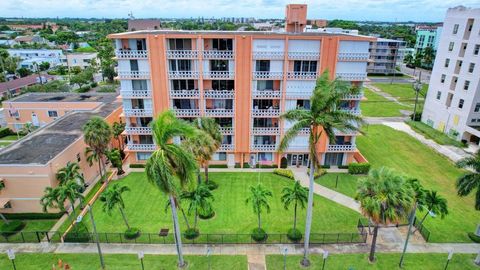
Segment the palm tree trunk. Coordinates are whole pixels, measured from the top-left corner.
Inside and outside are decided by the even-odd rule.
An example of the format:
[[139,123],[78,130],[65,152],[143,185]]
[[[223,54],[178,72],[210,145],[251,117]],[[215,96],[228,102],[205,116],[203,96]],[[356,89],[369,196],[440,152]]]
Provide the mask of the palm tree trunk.
[[6,218],[2,213],[0,213],[0,217],[3,221],[5,224],[9,224],[9,222]]
[[201,184],[201,169],[199,168],[197,172],[197,180],[198,184]]
[[475,262],[476,265],[480,266],[480,251],[479,251],[474,262]]
[[100,180],[102,181],[103,175],[102,170],[101,157],[98,157],[98,163],[100,176]]
[[125,223],[128,229],[130,229],[130,226],[127,219],[122,207],[119,207],[120,212]]
[[378,233],[379,226],[380,225],[376,224],[373,231],[373,235],[372,240],[370,253],[369,258],[370,263],[375,261],[375,252],[376,244]]
[[209,166],[208,162],[209,161],[205,162],[204,168],[205,174],[205,183],[208,183],[208,164]]
[[187,229],[191,229],[190,228],[189,222],[185,213],[185,212],[181,206],[179,206],[179,208],[184,218],[187,228]]
[[301,264],[304,266],[309,266],[310,262],[307,257],[308,256],[309,242],[311,227],[312,220],[313,202],[314,177],[315,171],[313,157],[310,163],[309,188],[307,212],[305,230],[304,253],[304,255]]
[[194,225],[194,229],[198,228],[197,227],[198,214],[198,210],[196,208],[195,210]]
[[185,262],[183,257],[182,244],[181,235],[179,226],[177,213],[176,208],[176,203],[174,198],[173,195],[169,195],[170,199],[172,215],[174,230],[174,235],[177,252],[178,258],[178,265],[179,267],[183,267],[185,266]]
[[[426,212],[428,213],[426,213],[418,224],[421,225],[422,225],[424,221],[427,217],[429,213],[429,211]],[[412,232],[413,235],[418,229],[417,230],[416,226]]]
[[261,218],[260,211],[257,211],[258,223],[258,228],[261,229]]
[[293,229],[296,230],[296,226],[297,210],[297,201],[295,201],[294,212],[294,224]]

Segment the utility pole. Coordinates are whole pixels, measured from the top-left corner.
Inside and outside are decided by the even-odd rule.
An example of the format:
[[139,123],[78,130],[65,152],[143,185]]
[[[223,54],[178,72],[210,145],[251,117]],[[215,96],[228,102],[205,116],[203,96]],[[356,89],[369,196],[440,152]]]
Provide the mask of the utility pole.
[[[87,205],[87,210],[89,213],[92,224],[95,240],[97,247],[98,252],[102,269],[105,269],[105,265],[101,249],[99,241],[99,238],[97,233],[96,226],[94,219],[93,213],[90,205]],[[80,223],[81,222],[83,217],[80,214],[77,218],[76,223]]]
[[403,266],[403,264],[404,258],[408,244],[411,232],[411,227],[412,229],[413,225],[415,219],[417,206],[418,206],[418,203],[416,202],[410,216],[408,229],[406,238],[402,254],[400,259],[399,266],[401,269]]

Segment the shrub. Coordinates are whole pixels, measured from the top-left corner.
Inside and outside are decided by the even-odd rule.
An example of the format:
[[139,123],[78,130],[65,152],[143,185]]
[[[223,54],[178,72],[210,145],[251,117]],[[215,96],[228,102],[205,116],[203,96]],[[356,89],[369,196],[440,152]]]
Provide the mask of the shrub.
[[20,220],[14,220],[7,223],[5,223],[0,226],[0,234],[5,237],[16,234],[17,233],[23,229],[26,225],[26,223]]
[[184,237],[187,239],[194,239],[198,237],[199,235],[199,230],[194,228],[191,228],[187,229],[184,233]]
[[320,167],[324,169],[330,169],[331,166],[329,165],[321,165]]
[[211,180],[210,180],[206,183],[207,187],[211,190],[213,190],[217,189],[219,185],[217,185],[219,184]]
[[57,219],[61,218],[64,214],[64,212],[60,212],[58,213],[7,213],[3,214],[7,219],[22,220],[30,220],[49,219]]
[[288,169],[274,169],[273,172],[275,174],[286,177],[291,179],[295,179],[294,175],[292,171]]
[[251,236],[254,241],[258,242],[262,242],[266,240],[268,236],[266,232],[261,228],[256,228],[252,230],[252,232]]
[[240,163],[235,163],[234,169],[235,168],[241,168],[241,167]]
[[107,85],[103,86],[102,86],[96,91],[99,92],[108,93],[112,92],[116,92],[116,90],[115,86]]
[[340,169],[348,169],[349,166],[347,165],[341,165],[337,167]]
[[301,234],[300,230],[291,228],[290,230],[289,228],[287,235],[288,239],[294,242],[297,242],[301,240],[302,238],[302,232]]
[[134,239],[139,237],[140,235],[140,229],[135,227],[131,227],[131,228],[126,230],[124,234],[124,237],[127,239]]
[[282,157],[281,160],[280,167],[284,169],[287,168],[288,164],[288,161],[286,157]]
[[228,168],[227,164],[212,164],[207,167],[211,168]]
[[210,210],[206,212],[202,211],[199,211],[199,218],[205,220],[213,218],[215,215],[215,211],[212,210],[214,209],[210,209]]
[[369,172],[371,165],[368,163],[350,163],[348,167],[348,173],[351,174],[366,174]]
[[274,168],[272,169],[278,168],[278,165],[277,164],[265,165],[260,164],[256,164],[256,168],[265,169]]
[[476,243],[480,243],[480,236],[477,235],[473,233],[469,232],[468,235],[468,236],[472,241]]
[[90,82],[90,87],[93,88],[97,87],[98,85],[98,83],[96,82],[92,82],[91,84]]
[[250,164],[246,162],[243,164],[243,168],[250,168]]
[[[327,173],[326,170],[322,169],[319,169],[315,171],[314,175],[314,179],[316,179]],[[307,173],[307,175],[310,175],[310,170],[308,170]]]
[[82,87],[75,90],[77,93],[84,93],[88,92],[91,88],[90,85],[86,85],[88,86],[82,86]]
[[2,128],[0,128],[0,138],[2,138],[9,135],[13,135],[15,134],[10,128],[6,127]]
[[145,164],[130,164],[130,166],[128,167],[133,168],[145,168]]
[[79,224],[75,224],[73,228],[67,233],[64,239],[64,242],[74,242],[81,243],[90,242],[90,234],[87,229],[85,225],[82,223],[77,223]]

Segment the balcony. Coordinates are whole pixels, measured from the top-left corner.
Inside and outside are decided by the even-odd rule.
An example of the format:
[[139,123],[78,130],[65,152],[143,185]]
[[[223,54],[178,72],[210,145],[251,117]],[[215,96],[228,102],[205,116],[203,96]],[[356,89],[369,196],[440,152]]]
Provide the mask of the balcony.
[[284,54],[286,54],[282,51],[254,51],[253,54],[253,59],[260,59],[279,60],[283,60],[284,58]]
[[253,109],[252,112],[252,117],[278,117],[280,114],[280,110],[278,109]]
[[155,144],[140,144],[128,143],[127,146],[127,150],[132,151],[155,151],[157,147],[156,146]]
[[235,94],[234,90],[205,90],[204,94],[204,98],[215,99],[233,99]]
[[289,145],[286,151],[291,152],[309,152],[310,150],[309,151],[309,146],[307,145]]
[[253,127],[252,129],[253,135],[279,135],[280,133],[280,128],[278,127]]
[[234,145],[232,144],[222,144],[219,149],[218,151],[233,151],[234,149]]
[[366,80],[367,74],[368,73],[336,73],[336,75],[339,79],[347,81],[362,81]]
[[269,71],[254,71],[253,74],[253,78],[256,79],[283,79],[283,72]]
[[170,79],[197,79],[199,76],[199,72],[197,71],[168,71],[168,75]]
[[271,99],[277,99],[281,98],[282,94],[282,92],[278,90],[252,90],[252,98],[257,98],[264,99],[262,98]]
[[251,146],[251,150],[258,151],[265,151],[272,152],[277,150],[277,144],[252,144]]
[[203,58],[206,59],[233,59],[234,57],[234,52],[230,50],[207,50],[203,51]]
[[193,59],[198,58],[198,51],[194,50],[167,50],[166,54],[168,59]]
[[355,145],[328,145],[327,150],[327,152],[349,152],[357,150]]
[[234,115],[234,110],[232,109],[205,109],[205,115],[211,117],[233,117]]
[[152,134],[152,128],[150,127],[125,127],[125,133],[129,135],[148,135]]
[[173,98],[199,98],[200,96],[200,92],[197,90],[170,90],[170,97]]
[[203,74],[204,79],[233,79],[234,77],[234,71],[205,71]]
[[119,70],[118,75],[120,79],[149,79],[150,77],[149,71],[120,71]]
[[291,90],[287,89],[286,94],[286,98],[289,99],[310,99],[311,96],[313,92],[313,89],[309,91],[294,91],[294,89]]
[[318,52],[288,52],[288,58],[294,60],[315,60],[319,59],[320,55],[320,53]]
[[311,80],[315,80],[317,77],[317,72],[297,72],[293,71],[295,72],[288,72],[287,77],[289,79],[294,79]]
[[176,109],[175,107],[174,111],[176,116],[181,117],[199,117],[200,115],[200,110],[198,109]]
[[368,61],[369,59],[370,54],[367,52],[339,52],[337,57],[338,61]]
[[152,109],[124,109],[124,115],[127,117],[149,117],[153,116],[153,112]]
[[233,127],[220,127],[220,132],[224,135],[233,135],[234,132]]
[[346,100],[362,100],[363,96],[364,96],[363,93],[358,93],[360,94],[350,94],[346,95],[341,99]]
[[124,98],[151,98],[152,94],[151,90],[121,90],[120,93],[123,99]]
[[352,130],[346,130],[342,132],[342,131],[335,129],[334,130],[334,134],[337,136],[355,136],[359,134],[359,132]]
[[346,108],[341,108],[340,110],[343,112],[349,113],[355,115],[359,115],[361,114],[361,110],[360,109],[352,108],[354,109]]
[[148,58],[148,51],[146,50],[116,50],[115,53],[117,59],[144,59]]

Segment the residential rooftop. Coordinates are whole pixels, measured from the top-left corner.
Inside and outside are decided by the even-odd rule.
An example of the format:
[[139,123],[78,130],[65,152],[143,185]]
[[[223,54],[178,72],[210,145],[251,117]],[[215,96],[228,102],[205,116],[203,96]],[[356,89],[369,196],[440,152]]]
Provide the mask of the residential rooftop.
[[[29,75],[25,77],[5,82],[0,83],[0,94],[9,90],[13,90],[21,88],[41,82],[40,81],[38,75],[34,74],[33,75]],[[41,74],[42,80],[49,80],[54,79],[54,76],[47,74]]]
[[27,93],[12,99],[11,99],[6,102],[92,102],[111,103],[117,98],[118,94],[112,93],[82,93],[84,94],[76,93],[65,93],[62,92],[58,93]]

